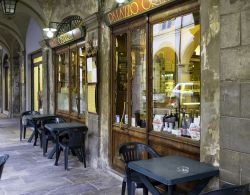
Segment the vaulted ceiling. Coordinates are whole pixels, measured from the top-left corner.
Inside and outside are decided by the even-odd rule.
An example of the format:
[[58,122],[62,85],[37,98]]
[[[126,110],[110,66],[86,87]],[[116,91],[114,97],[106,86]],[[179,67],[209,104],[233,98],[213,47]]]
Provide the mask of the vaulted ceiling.
[[7,49],[10,49],[14,40],[18,42],[20,44],[21,48],[24,48],[24,45],[26,37],[27,28],[31,17],[33,17],[41,28],[45,26],[46,20],[44,16],[43,10],[40,5],[38,1],[34,0],[21,0],[17,2],[16,13],[12,16],[10,16],[4,15],[2,9],[0,9],[0,44]]

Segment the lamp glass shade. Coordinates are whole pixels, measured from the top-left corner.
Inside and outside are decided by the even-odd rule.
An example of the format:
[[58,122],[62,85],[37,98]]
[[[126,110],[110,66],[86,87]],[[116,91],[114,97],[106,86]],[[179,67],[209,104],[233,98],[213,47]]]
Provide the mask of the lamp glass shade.
[[48,31],[47,34],[48,39],[49,38],[53,38],[54,34],[52,31]]
[[43,28],[43,31],[46,32],[51,31],[52,32],[56,32],[58,30],[54,28]]
[[4,14],[8,15],[12,15],[15,14],[16,6],[18,0],[2,0],[1,2]]
[[125,2],[125,0],[116,0],[117,3],[121,3],[120,4]]

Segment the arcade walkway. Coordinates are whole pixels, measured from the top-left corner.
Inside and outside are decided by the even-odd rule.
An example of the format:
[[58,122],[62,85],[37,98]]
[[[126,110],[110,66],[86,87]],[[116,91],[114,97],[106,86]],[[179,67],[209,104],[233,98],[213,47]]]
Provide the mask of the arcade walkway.
[[10,157],[5,165],[0,184],[0,195],[17,195],[21,194],[28,195],[66,195],[70,194],[75,195],[116,195],[120,194],[121,186],[121,178],[107,171],[103,170],[89,168],[87,163],[87,168],[85,169],[82,163],[81,163],[74,158],[69,158],[69,171],[64,171],[63,158],[63,154],[59,160],[59,166],[54,166],[54,160],[48,159],[42,155],[42,151],[39,146],[33,147],[33,145],[25,140],[21,142],[19,140],[19,124],[17,119],[0,119],[0,154],[7,153],[11,156]]

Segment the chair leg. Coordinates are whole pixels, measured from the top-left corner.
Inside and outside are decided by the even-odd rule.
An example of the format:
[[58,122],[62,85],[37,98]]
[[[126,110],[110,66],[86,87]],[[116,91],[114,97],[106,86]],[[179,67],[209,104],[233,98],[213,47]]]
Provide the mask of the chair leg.
[[143,189],[143,195],[148,195],[148,190],[145,186]]
[[46,148],[45,152],[47,153],[48,145],[48,141],[49,141],[47,137],[46,139],[46,143],[45,147],[46,145],[45,150]]
[[22,124],[22,120],[20,118],[20,142],[22,140],[23,128]]
[[86,159],[85,148],[80,149],[83,151],[81,151],[82,153],[82,159],[84,164],[84,168],[86,168]]
[[121,195],[125,195],[126,183],[126,182],[123,178],[122,187]]
[[136,186],[135,182],[132,182],[131,190],[132,194],[133,195],[135,195]]
[[42,146],[43,150],[43,155],[44,157],[47,150],[46,146],[47,147],[46,141],[47,143],[46,136],[45,134],[42,135],[42,139],[43,145],[42,143],[43,148]]
[[26,127],[24,125],[23,130],[23,137],[25,140],[26,134]]
[[41,134],[39,134],[40,138],[40,148],[42,148],[43,144],[43,135]]
[[62,148],[60,146],[59,148],[58,155],[58,159],[56,159],[55,163],[56,167],[58,164],[58,162]]
[[68,170],[68,156],[69,148],[67,147],[65,147],[64,154],[64,160],[65,170]]

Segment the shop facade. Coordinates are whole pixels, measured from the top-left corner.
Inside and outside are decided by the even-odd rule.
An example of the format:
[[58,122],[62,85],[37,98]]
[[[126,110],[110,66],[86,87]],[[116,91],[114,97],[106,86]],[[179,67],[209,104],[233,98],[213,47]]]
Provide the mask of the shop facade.
[[[199,160],[200,156],[200,79],[201,72],[200,53],[200,21],[199,2],[179,3],[170,5],[164,1],[153,4],[151,1],[135,1],[111,11],[107,15],[110,23],[112,23],[112,39],[111,43],[112,69],[111,77],[112,101],[111,121],[112,163],[115,169],[123,168],[117,152],[120,145],[129,141],[136,141],[146,143],[154,148],[163,155],[182,155]],[[128,15],[142,11],[144,15],[140,15],[135,19],[131,19],[123,24],[115,25],[114,20],[123,20],[123,14],[119,15],[122,11],[129,10]],[[168,5],[164,9],[158,10],[162,5]]]
[[[109,168],[121,171],[123,167],[117,155],[119,145],[128,141],[140,141],[150,145],[163,155],[172,155],[177,154],[200,160],[220,167],[220,180],[232,183],[248,181],[250,173],[247,165],[250,160],[248,148],[249,144],[249,106],[248,102],[249,82],[249,19],[249,1],[211,0],[136,0],[128,1],[122,5],[118,5],[115,0],[105,1],[75,1],[67,6],[61,2],[56,5],[43,5],[48,14],[44,14],[44,25],[39,24],[41,28],[51,21],[60,22],[73,14],[81,17],[87,34],[76,39],[65,42],[61,45],[53,46],[45,39],[40,42],[42,61],[42,109],[43,113],[57,114],[71,121],[79,121],[89,126],[87,145],[88,164],[93,167]],[[20,110],[31,109],[31,94],[30,89],[32,60],[22,56],[21,64],[26,64],[20,81],[14,82],[13,78],[19,79],[13,68],[14,56],[11,49],[8,53],[10,57],[10,97],[0,96],[2,112],[5,105],[3,99],[9,98],[9,109],[13,114],[13,109],[18,107],[13,104],[14,100],[19,96],[13,96],[15,90],[19,90],[17,83],[19,82],[22,89],[22,106]],[[0,87],[3,91],[7,82],[5,75],[2,62]],[[187,131],[191,127],[198,132],[193,134]],[[90,70],[96,68],[96,77],[88,68],[88,63]],[[28,55],[37,49],[21,54]]]

